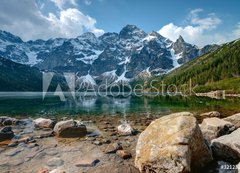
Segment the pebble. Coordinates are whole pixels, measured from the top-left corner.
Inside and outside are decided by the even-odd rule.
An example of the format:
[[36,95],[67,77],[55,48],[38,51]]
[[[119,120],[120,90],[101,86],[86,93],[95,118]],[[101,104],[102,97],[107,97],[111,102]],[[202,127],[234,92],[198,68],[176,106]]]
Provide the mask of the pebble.
[[46,168],[41,168],[36,172],[39,173],[48,173],[50,171]]
[[56,167],[60,166],[64,164],[64,161],[62,159],[58,158],[51,158],[50,160],[49,158],[47,165],[51,167]]
[[114,153],[118,150],[123,148],[122,147],[122,146],[117,143],[111,143],[113,144],[109,144],[106,148],[104,152],[105,153],[107,154]]
[[126,150],[117,150],[116,154],[123,159],[128,159],[132,157],[131,153]]
[[102,145],[102,142],[98,141],[94,141],[93,144],[98,145]]

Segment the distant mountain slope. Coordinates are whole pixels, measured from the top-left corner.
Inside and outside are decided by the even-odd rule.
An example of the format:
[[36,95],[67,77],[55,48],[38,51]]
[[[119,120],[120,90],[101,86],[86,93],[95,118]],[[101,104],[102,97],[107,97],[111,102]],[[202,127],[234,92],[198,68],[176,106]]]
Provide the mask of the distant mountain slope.
[[42,73],[36,68],[31,67],[13,62],[4,58],[0,57],[0,91],[41,91],[42,89]]
[[217,50],[197,58],[187,63],[163,77],[164,83],[169,84],[174,84],[178,86],[185,84],[189,84],[191,78],[192,86],[197,86],[194,91],[201,92],[215,90],[219,90],[221,89],[226,90],[231,93],[237,92],[240,93],[240,39],[232,42],[224,44]]
[[59,38],[46,40],[37,40],[24,42],[18,37],[6,31],[0,31],[0,56],[11,60],[15,62],[31,66],[34,66],[42,70],[61,72],[74,72],[80,80],[87,81],[94,85],[96,82],[101,83],[111,78],[110,83],[127,82],[133,79],[140,74],[146,72],[152,75],[160,75],[166,73],[196,57],[218,47],[217,45],[208,45],[201,49],[184,41],[184,39],[180,36],[178,40],[174,42],[162,36],[156,32],[146,33],[141,29],[133,25],[127,25],[118,33],[106,33],[99,37],[97,37],[92,33],[88,32],[81,35],[76,38]]
[[[34,67],[31,67],[17,63],[13,62],[10,60],[0,57],[0,91],[42,91],[42,72],[40,72],[38,68]],[[48,89],[54,92],[58,83],[59,82],[63,89],[66,89],[66,86],[62,77],[60,76],[55,76],[52,81]]]

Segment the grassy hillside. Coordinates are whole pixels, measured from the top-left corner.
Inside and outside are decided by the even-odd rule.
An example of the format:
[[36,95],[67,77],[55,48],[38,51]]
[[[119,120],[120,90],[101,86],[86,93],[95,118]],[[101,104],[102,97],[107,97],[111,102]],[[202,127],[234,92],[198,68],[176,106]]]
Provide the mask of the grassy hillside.
[[167,84],[174,84],[180,86],[185,84],[189,84],[190,79],[193,85],[191,86],[196,86],[194,91],[201,92],[205,92],[213,90],[225,90],[229,93],[240,93],[240,50],[240,39],[232,42],[225,44],[215,51],[202,56],[195,59],[185,64],[184,65],[168,74],[161,79]]

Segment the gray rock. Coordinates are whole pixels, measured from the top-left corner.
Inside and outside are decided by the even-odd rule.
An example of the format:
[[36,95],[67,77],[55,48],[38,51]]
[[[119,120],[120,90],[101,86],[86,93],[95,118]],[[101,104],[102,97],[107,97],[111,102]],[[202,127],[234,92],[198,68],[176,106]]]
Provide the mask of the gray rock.
[[236,114],[235,114],[231,116],[224,118],[223,120],[227,121],[233,124],[234,124],[235,127],[238,128],[240,127],[240,113]]
[[14,132],[13,132],[11,127],[7,126],[8,127],[3,127],[0,131],[0,142],[3,141],[12,139],[14,136]]
[[0,124],[3,125],[12,125],[16,123],[17,121],[17,119],[5,116],[1,116],[0,119]]
[[211,141],[211,146],[214,156],[228,162],[233,163],[238,163],[240,160],[240,129],[238,129],[236,130],[230,134],[222,136]]
[[220,118],[212,117],[214,118],[205,118],[201,124],[200,126],[204,137],[210,144],[211,140],[221,136],[224,135],[231,133],[235,128],[233,124],[222,119],[218,119]]
[[60,158],[54,157],[56,158],[52,158],[48,160],[47,165],[51,167],[56,167],[60,166],[64,164],[64,161]]

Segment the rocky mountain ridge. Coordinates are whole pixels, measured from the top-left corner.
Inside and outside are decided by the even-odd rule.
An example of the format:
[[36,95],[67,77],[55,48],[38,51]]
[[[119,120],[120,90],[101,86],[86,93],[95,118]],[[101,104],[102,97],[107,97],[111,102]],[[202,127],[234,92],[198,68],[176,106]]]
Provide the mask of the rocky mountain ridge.
[[196,46],[185,42],[181,36],[174,42],[162,36],[158,33],[154,31],[150,33],[146,33],[141,29],[133,25],[127,25],[118,33],[106,33],[99,37],[97,37],[92,33],[88,32],[81,35],[76,38],[58,38],[46,40],[32,40],[25,42],[20,38],[6,31],[0,31],[0,56],[11,60],[15,62],[39,68],[41,71],[70,72],[75,73],[79,80],[95,85],[99,82],[107,81],[110,83],[127,82],[139,76],[143,73],[147,73],[149,75],[159,75],[167,73],[194,58],[217,48],[217,45],[208,45],[201,49]]

